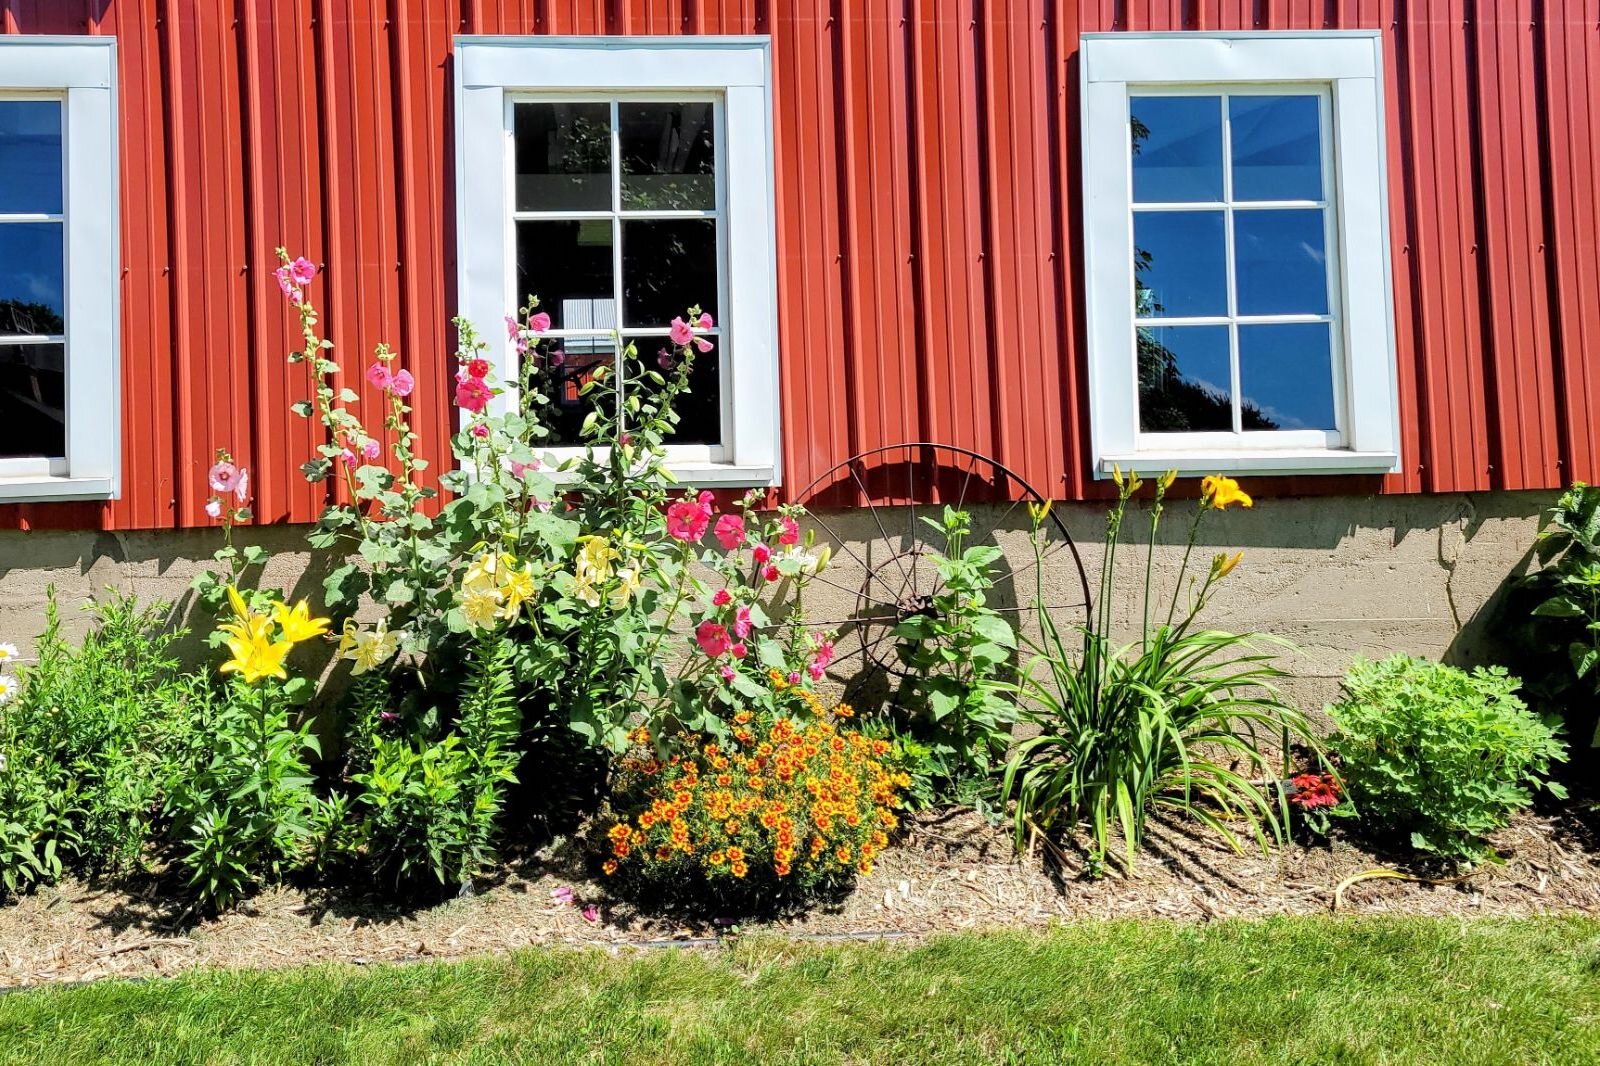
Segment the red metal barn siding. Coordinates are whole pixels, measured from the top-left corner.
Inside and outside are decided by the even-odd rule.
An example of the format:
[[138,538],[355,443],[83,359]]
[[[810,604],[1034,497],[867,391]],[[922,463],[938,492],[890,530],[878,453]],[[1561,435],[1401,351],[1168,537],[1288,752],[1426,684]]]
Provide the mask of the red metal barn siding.
[[253,468],[260,521],[312,521],[331,490],[304,484],[297,468],[321,437],[287,408],[307,388],[303,370],[282,361],[299,336],[269,273],[278,243],[324,264],[316,295],[373,423],[378,399],[358,376],[374,344],[387,341],[423,383],[414,420],[426,458],[445,460],[454,273],[451,40],[454,33],[772,34],[785,482],[792,491],[851,453],[912,438],[946,441],[993,454],[1056,497],[1101,496],[1086,467],[1077,35],[1087,31],[1372,28],[1385,31],[1391,219],[1405,471],[1389,478],[1282,478],[1279,492],[1453,491],[1537,487],[1600,476],[1600,273],[1600,103],[1600,0],[333,0],[0,0],[0,30],[10,33],[104,33],[118,36],[122,148],[124,496],[112,503],[0,507],[0,526],[138,528],[205,526],[203,472],[221,445]]

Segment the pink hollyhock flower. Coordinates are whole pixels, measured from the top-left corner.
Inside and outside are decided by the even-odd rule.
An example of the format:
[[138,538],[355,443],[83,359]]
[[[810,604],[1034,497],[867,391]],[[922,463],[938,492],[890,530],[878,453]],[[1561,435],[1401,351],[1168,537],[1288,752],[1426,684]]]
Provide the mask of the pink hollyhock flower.
[[702,330],[711,330],[714,326],[714,322],[712,316],[708,313],[702,313],[696,321],[695,325]]
[[237,503],[242,506],[248,498],[249,474],[247,468],[240,467],[239,472],[239,477],[234,489],[234,495]]
[[519,355],[523,355],[527,353],[532,345],[528,337],[520,333],[514,339],[514,349]]
[[475,414],[481,413],[492,397],[492,391],[482,380],[470,377],[458,384],[455,394],[455,401],[457,405]]
[[689,345],[693,338],[692,328],[680,317],[676,317],[672,320],[669,335],[672,342],[680,347]]
[[232,492],[237,484],[240,474],[240,469],[230,462],[220,461],[211,467],[208,472],[209,485],[214,492],[224,495]]
[[723,625],[706,619],[697,627],[695,638],[700,648],[709,658],[719,658],[729,650],[730,644],[728,631]]
[[358,455],[352,449],[346,447],[341,450],[341,459],[347,467],[354,468],[357,464]]
[[549,353],[549,362],[552,367],[559,367],[565,362],[566,356],[562,349],[557,348]]
[[714,346],[712,341],[703,337],[695,337],[694,344],[701,353],[705,353],[711,351]]
[[415,386],[415,380],[408,370],[401,370],[392,377],[390,389],[396,396],[405,397],[411,394]]
[[719,590],[712,596],[712,602],[715,606],[722,607],[727,605],[732,599],[730,592],[725,588]]
[[706,533],[710,520],[710,510],[699,503],[684,500],[676,502],[668,506],[666,513],[666,520],[669,536],[686,543],[698,543]]
[[758,543],[752,550],[752,556],[756,565],[764,565],[770,561],[772,554],[771,548],[763,543]]
[[551,327],[551,319],[548,313],[542,312],[537,312],[529,320],[529,327],[533,332],[540,333],[548,331]]
[[714,530],[715,536],[724,550],[731,551],[743,545],[747,538],[743,517],[737,514],[727,513],[718,518]]
[[505,322],[507,329],[507,340],[517,340],[521,329],[521,326],[515,317],[509,315],[505,317]]
[[721,676],[725,682],[731,683],[737,675],[737,671],[732,666],[724,665],[720,671]]
[[778,581],[781,575],[777,566],[771,565],[766,568],[763,576],[768,583]]
[[550,897],[552,901],[564,905],[570,904],[574,902],[574,890],[569,886],[564,885],[552,890]]
[[810,662],[807,667],[807,671],[813,680],[820,680],[831,662],[834,654],[834,644],[830,641],[825,641],[816,648]]
[[661,369],[666,370],[672,369],[674,362],[671,352],[666,348],[660,348],[657,353],[657,362]]
[[204,506],[205,513],[212,519],[219,519],[222,514],[222,506],[221,501],[218,497],[213,497],[208,500]]
[[365,378],[375,388],[386,391],[391,388],[393,381],[393,376],[385,363],[381,362],[375,362],[366,371]]
[[730,650],[734,658],[741,660],[747,656],[748,652],[747,646],[742,642],[738,642],[733,644]]
[[733,629],[736,636],[741,639],[748,637],[752,628],[751,611],[748,606],[741,606],[736,610]]
[[477,423],[472,426],[469,431],[474,436],[481,439],[486,439],[489,435],[489,427],[483,423]]
[[283,293],[293,299],[298,300],[298,295],[289,265],[284,265],[279,267],[274,271],[274,275]]
[[391,723],[399,719],[399,713],[392,711],[386,710],[380,712],[379,716],[382,721],[386,723]]
[[798,523],[791,517],[785,516],[780,519],[780,532],[778,538],[778,544],[787,546],[798,544],[800,537]]
[[490,367],[488,361],[481,358],[476,358],[469,361],[466,366],[467,374],[472,377],[480,378],[481,379],[487,377]]
[[792,671],[787,676],[787,683],[792,686],[800,684],[801,677],[800,673]]
[[378,458],[381,450],[379,443],[373,439],[368,439],[362,446],[362,454],[364,458],[370,461]]
[[315,277],[318,271],[316,265],[303,257],[297,257],[289,266],[289,272],[296,284],[303,286],[310,283]]
[[591,904],[584,907],[580,913],[584,920],[592,924],[599,921],[600,914],[597,906]]

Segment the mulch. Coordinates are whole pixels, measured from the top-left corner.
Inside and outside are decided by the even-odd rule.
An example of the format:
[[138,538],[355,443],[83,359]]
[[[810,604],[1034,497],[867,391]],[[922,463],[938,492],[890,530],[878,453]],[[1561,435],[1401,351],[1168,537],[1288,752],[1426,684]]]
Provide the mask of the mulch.
[[[1466,873],[1349,838],[1236,854],[1191,823],[1158,821],[1133,867],[1090,880],[1075,850],[1016,854],[1008,828],[990,825],[968,810],[921,814],[848,898],[799,916],[742,924],[711,916],[690,921],[646,913],[608,898],[604,885],[588,877],[578,847],[563,843],[509,865],[476,895],[418,908],[312,888],[278,887],[263,891],[237,912],[206,919],[186,910],[170,882],[157,877],[111,886],[69,881],[0,907],[0,987],[167,975],[198,968],[271,968],[322,962],[373,963],[472,956],[538,945],[588,946],[614,950],[663,945],[696,946],[759,930],[802,939],[916,939],[946,931],[1045,927],[1059,922],[1143,918],[1198,922],[1237,917],[1325,913],[1344,913],[1458,916],[1600,915],[1600,804],[1586,801],[1552,813],[1525,813],[1491,838],[1502,859]],[[1378,868],[1433,880],[1351,879]],[[564,886],[572,890],[572,902],[552,894]]]

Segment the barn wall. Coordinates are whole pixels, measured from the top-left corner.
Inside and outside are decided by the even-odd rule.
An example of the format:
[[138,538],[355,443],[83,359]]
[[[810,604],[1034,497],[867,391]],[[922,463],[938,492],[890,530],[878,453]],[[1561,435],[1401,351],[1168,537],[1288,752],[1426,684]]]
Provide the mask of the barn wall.
[[454,33],[770,33],[774,39],[785,485],[794,490],[839,459],[877,444],[925,438],[994,453],[1051,496],[1095,497],[1087,466],[1077,136],[1077,34],[1113,29],[1378,28],[1385,31],[1392,219],[1405,471],[1387,478],[1279,478],[1274,494],[1459,492],[1550,487],[1600,474],[1600,113],[1590,87],[1600,75],[1600,0],[132,0],[0,0],[0,32],[115,34],[119,40],[122,138],[124,497],[111,503],[0,506],[0,527],[129,530],[205,526],[203,473],[216,447],[228,447],[254,471],[261,522],[310,521],[325,500],[296,470],[316,442],[314,428],[287,413],[304,384],[283,359],[292,325],[268,271],[281,243],[325,266],[317,294],[333,337],[352,358],[387,340],[423,383],[416,418],[424,455],[439,461],[447,445],[447,321],[454,303],[450,120],[451,38]]

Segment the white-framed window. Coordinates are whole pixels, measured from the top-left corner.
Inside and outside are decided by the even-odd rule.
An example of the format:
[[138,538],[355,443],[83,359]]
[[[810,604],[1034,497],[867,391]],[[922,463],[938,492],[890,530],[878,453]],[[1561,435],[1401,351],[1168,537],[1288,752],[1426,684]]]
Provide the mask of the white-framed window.
[[1097,476],[1123,469],[1205,472],[1393,472],[1399,469],[1398,424],[1384,145],[1381,37],[1376,31],[1088,34],[1081,37],[1086,274],[1093,457]]
[[[493,346],[501,381],[517,381],[517,355],[500,324],[530,294],[538,296],[561,354],[553,395],[557,408],[555,445],[575,445],[585,406],[577,391],[595,366],[615,359],[619,342],[635,344],[648,366],[666,344],[672,319],[694,304],[714,316],[713,350],[696,358],[690,394],[679,406],[681,422],[668,450],[678,476],[698,484],[765,485],[776,483],[779,463],[776,289],[769,39],[765,37],[456,37],[458,304]],[[508,406],[517,400],[510,390],[499,401]]]
[[118,491],[120,437],[118,176],[114,37],[0,36],[0,500],[113,498]]

